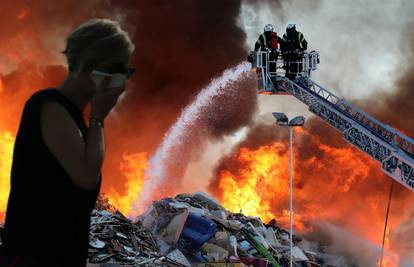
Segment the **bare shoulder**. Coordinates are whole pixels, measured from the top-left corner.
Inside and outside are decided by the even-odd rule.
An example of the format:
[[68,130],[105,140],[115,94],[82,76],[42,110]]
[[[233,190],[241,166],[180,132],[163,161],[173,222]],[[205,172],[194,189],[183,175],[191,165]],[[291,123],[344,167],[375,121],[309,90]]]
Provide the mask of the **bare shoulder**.
[[50,151],[56,158],[64,169],[72,181],[79,187],[83,189],[88,189],[92,188],[90,184],[85,178],[85,172],[83,167],[85,163],[85,145],[79,128],[74,120],[66,109],[58,103],[49,102],[43,104],[41,108],[41,132],[43,140]]
[[80,132],[77,125],[66,109],[61,105],[55,102],[45,102],[41,107],[41,121],[42,133],[52,132],[57,133],[68,135],[75,133],[77,133],[75,137],[79,137]]
[[46,102],[42,104],[41,109],[41,118],[44,119],[48,119],[57,118],[65,120],[66,119],[70,119],[70,115],[64,107],[58,103],[54,102]]
[[41,108],[41,131],[43,139],[48,147],[55,156],[62,161],[77,150],[83,149],[83,142],[82,135],[78,126],[67,110],[60,104],[53,102],[45,102]]

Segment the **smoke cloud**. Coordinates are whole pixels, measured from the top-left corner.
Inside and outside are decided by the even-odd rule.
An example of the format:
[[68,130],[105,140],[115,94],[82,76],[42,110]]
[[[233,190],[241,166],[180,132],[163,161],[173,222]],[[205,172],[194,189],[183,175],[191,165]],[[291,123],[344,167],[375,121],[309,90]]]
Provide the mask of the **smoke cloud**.
[[[112,152],[105,171],[115,177],[120,175],[110,171],[116,169],[117,159],[126,151],[134,150],[143,151],[148,151],[150,155],[154,152],[165,134],[177,118],[183,108],[191,103],[198,92],[209,83],[212,78],[218,76],[227,68],[235,65],[244,60],[247,53],[245,49],[245,34],[237,23],[241,5],[240,1],[233,0],[227,1],[119,1],[115,5],[124,10],[128,9],[133,15],[126,18],[126,24],[134,26],[134,42],[137,47],[130,64],[137,68],[137,73],[131,82],[132,85],[116,109],[116,119],[112,120],[109,125],[114,129],[108,134],[108,147],[116,147]],[[232,110],[242,103],[248,107],[233,119],[214,117],[211,113],[209,119],[210,131],[205,138],[211,137],[220,139],[220,135],[231,133],[249,121],[249,114],[254,107],[254,101],[241,99],[236,105],[230,103],[226,110],[230,110],[229,115],[234,114]],[[198,148],[188,154],[195,158],[202,147],[201,143]],[[188,140],[203,140],[195,130],[194,136],[190,136]],[[183,167],[189,162],[183,158],[180,163]],[[230,102],[235,103],[231,98]]]
[[[303,247],[312,251],[320,251],[320,255],[324,262],[325,263],[333,264],[334,266],[349,267],[357,266],[372,267],[378,267],[379,260],[381,253],[381,247],[357,235],[348,229],[337,226],[326,221],[314,221],[315,232],[306,236],[306,238],[302,243]],[[386,260],[389,265],[395,266],[398,262],[398,257],[397,257],[386,250],[384,252],[384,264]],[[318,240],[315,242],[311,241],[313,240]]]

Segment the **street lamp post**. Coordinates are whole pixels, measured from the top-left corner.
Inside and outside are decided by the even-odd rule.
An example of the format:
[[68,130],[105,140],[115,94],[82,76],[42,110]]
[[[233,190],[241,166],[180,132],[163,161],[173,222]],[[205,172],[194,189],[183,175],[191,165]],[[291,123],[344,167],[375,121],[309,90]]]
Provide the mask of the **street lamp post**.
[[290,267],[292,267],[292,260],[293,240],[293,127],[300,127],[304,125],[305,119],[303,116],[299,116],[295,117],[289,121],[288,117],[284,113],[274,112],[272,114],[276,120],[277,125],[284,127],[289,127],[290,137],[290,193]]

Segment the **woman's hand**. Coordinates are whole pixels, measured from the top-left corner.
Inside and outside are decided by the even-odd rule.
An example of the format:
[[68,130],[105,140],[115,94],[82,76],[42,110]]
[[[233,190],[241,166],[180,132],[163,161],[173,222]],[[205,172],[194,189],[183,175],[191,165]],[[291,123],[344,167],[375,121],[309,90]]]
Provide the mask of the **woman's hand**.
[[119,97],[124,90],[125,86],[114,88],[108,88],[110,81],[110,77],[106,77],[101,83],[98,87],[95,94],[92,99],[91,104],[91,117],[96,118],[103,121],[105,118],[116,104]]

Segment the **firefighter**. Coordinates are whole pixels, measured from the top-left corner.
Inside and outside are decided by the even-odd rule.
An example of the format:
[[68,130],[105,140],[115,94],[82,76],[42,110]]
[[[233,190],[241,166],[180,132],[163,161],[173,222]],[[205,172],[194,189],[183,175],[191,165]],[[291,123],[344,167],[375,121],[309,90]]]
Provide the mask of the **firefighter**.
[[302,64],[297,63],[302,60],[303,53],[307,48],[307,42],[302,33],[297,31],[295,23],[289,23],[286,28],[286,32],[283,36],[283,40],[281,43],[281,48],[282,56],[285,62],[286,77],[292,80],[296,79],[296,73],[301,72],[302,70]]
[[[276,70],[277,66],[276,61],[278,56],[278,52],[279,46],[283,41],[277,34],[274,30],[273,26],[270,24],[266,24],[264,28],[264,32],[258,37],[258,39],[255,44],[255,51],[259,51],[260,50],[269,52],[269,72],[274,73],[274,76],[276,75]],[[272,79],[274,86],[276,86],[275,81],[276,80]],[[265,62],[265,56],[264,54],[263,62]]]
[[279,44],[283,42],[282,38],[280,38],[274,30],[273,26],[271,24],[267,24],[264,28],[264,32],[258,37],[258,39],[255,44],[255,51],[258,51],[259,49],[264,50],[269,50],[275,53],[278,48],[279,48]]

